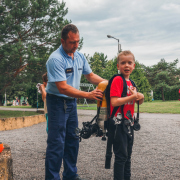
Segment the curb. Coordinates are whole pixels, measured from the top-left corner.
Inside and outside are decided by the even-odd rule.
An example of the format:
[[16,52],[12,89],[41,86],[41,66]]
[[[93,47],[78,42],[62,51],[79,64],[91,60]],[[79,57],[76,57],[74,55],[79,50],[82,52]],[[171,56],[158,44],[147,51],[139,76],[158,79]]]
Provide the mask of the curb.
[[41,114],[41,115],[28,116],[22,117],[18,117],[14,118],[16,117],[6,118],[0,119],[0,131],[4,131],[9,130],[17,129],[25,127],[31,126],[35,124],[42,123],[40,122],[45,122],[46,120],[45,116],[43,115],[45,114]]

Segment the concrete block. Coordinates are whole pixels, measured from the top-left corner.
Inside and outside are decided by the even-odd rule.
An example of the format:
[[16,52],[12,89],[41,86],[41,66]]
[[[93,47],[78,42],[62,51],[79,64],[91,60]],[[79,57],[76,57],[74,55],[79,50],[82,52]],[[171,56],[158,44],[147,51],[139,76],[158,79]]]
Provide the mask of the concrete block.
[[4,144],[4,149],[0,154],[0,180],[13,180],[13,161],[12,159],[10,147],[6,144]]

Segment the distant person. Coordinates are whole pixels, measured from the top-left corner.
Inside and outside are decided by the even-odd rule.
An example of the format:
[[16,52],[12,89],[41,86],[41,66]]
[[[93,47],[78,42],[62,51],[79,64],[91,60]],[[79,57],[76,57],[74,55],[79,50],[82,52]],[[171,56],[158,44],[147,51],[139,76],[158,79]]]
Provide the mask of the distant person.
[[[127,96],[125,97],[121,97],[123,90],[123,80],[121,76],[117,76],[113,79],[110,90],[110,100],[111,104],[110,109],[111,113],[110,115],[112,115],[112,113],[116,113],[115,114],[112,121],[117,118],[120,122],[120,123],[116,128],[113,124],[114,132],[115,132],[113,146],[113,150],[115,155],[114,168],[114,180],[130,180],[131,174],[131,156],[134,138],[134,132],[133,128],[134,127],[129,124],[125,124],[125,121],[121,119],[124,118],[128,119],[127,114],[128,110],[133,118],[134,116],[134,106],[135,102],[139,101],[139,104],[142,104],[144,100],[144,95],[140,93],[138,93],[135,87],[134,88],[129,78],[130,74],[131,74],[135,67],[135,59],[133,53],[130,51],[123,51],[118,55],[117,62],[117,68],[121,73],[125,79],[128,87],[127,92]],[[132,138],[124,131],[124,126],[126,126],[126,128],[130,130]],[[115,106],[119,106],[119,108],[116,112],[112,112]],[[124,105],[123,109],[123,113],[122,111],[121,106]]]
[[63,180],[83,180],[77,173],[77,167],[76,167],[79,145],[79,139],[76,135],[75,130],[78,126],[77,105],[76,98],[83,98],[96,100],[103,97],[103,91],[96,89],[90,92],[85,92],[79,90],[81,76],[83,74],[87,80],[96,85],[103,81],[104,79],[93,73],[84,55],[77,51],[79,44],[80,39],[79,32],[76,26],[72,24],[68,24],[62,29],[61,34],[61,46],[55,51],[51,54],[46,64],[47,69],[48,81],[46,90],[47,94],[46,99],[47,99],[48,119],[48,134],[46,154],[45,169],[45,180],[60,180],[59,172],[61,167],[62,161],[63,160],[64,169],[63,174]]
[[42,99],[44,103],[44,112],[46,119],[47,122],[46,131],[48,134],[48,114],[46,100],[46,96],[47,92],[46,94],[46,89],[45,89],[47,85],[48,80],[47,75],[47,71],[45,74],[44,73],[42,77],[43,83],[42,85],[41,85],[39,89],[40,89],[42,95]]
[[17,96],[16,98],[16,106],[20,105],[19,104],[19,100]]
[[179,90],[179,102],[180,100],[180,88]]

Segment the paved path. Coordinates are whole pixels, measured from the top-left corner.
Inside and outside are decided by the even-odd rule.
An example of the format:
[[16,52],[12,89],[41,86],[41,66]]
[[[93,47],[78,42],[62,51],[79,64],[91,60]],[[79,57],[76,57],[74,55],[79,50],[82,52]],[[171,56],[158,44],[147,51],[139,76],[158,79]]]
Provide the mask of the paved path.
[[[36,112],[37,110],[37,108],[12,108],[4,107],[0,107],[0,110],[6,110],[19,111],[32,111]],[[38,108],[38,110],[45,110],[42,108]]]
[[[180,115],[174,114],[156,114],[140,113],[141,130],[139,132],[135,132],[135,139],[132,157],[132,180],[180,180],[180,139]],[[44,180],[44,161],[43,157],[45,152],[47,135],[45,130],[46,124],[45,122],[34,126],[13,130],[0,132],[0,141],[10,145],[13,159],[13,164],[14,180]],[[109,170],[104,169],[104,161],[106,146],[106,142],[100,140],[102,138],[93,137],[86,140],[84,138],[80,144],[80,146],[77,166],[78,168],[78,172],[81,176],[90,180],[113,180],[113,159],[111,169]],[[78,110],[79,120],[79,127],[83,123],[81,122],[90,121],[96,113],[96,111],[87,110]],[[62,168],[60,173],[62,175]]]

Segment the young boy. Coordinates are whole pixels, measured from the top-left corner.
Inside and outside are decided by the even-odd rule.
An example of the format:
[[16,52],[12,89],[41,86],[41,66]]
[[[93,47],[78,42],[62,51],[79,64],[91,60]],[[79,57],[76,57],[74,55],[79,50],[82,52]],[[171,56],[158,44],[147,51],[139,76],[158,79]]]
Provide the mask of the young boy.
[[[130,51],[123,51],[118,55],[117,62],[117,68],[124,77],[126,81],[128,87],[127,92],[127,96],[125,97],[121,97],[123,90],[123,80],[121,76],[116,76],[113,80],[111,85],[110,94],[110,111],[112,115],[113,107],[125,105],[124,106],[123,110],[124,118],[130,119],[126,116],[128,110],[129,111],[131,112],[132,118],[134,115],[134,106],[135,102],[139,101],[139,104],[142,104],[144,100],[144,95],[142,94],[137,92],[136,88],[134,88],[129,79],[130,74],[131,74],[135,67],[135,59],[133,53]],[[123,122],[122,120],[120,125],[119,123],[117,130],[116,128],[115,136],[113,144],[113,150],[115,155],[114,170],[114,180],[130,180],[131,174],[131,157],[134,135],[133,125],[126,128],[130,129],[130,130],[132,137],[129,137],[127,133],[125,131],[123,127]],[[116,113],[114,119],[118,115],[118,119],[122,119],[119,116],[122,116],[121,107],[119,107]]]
[[47,85],[48,80],[47,75],[47,71],[45,74],[44,73],[42,77],[43,83],[40,87],[40,90],[42,94],[42,99],[44,102],[44,113],[46,118],[47,124],[46,131],[48,134],[48,115],[46,101],[46,94],[47,94],[45,89]]

